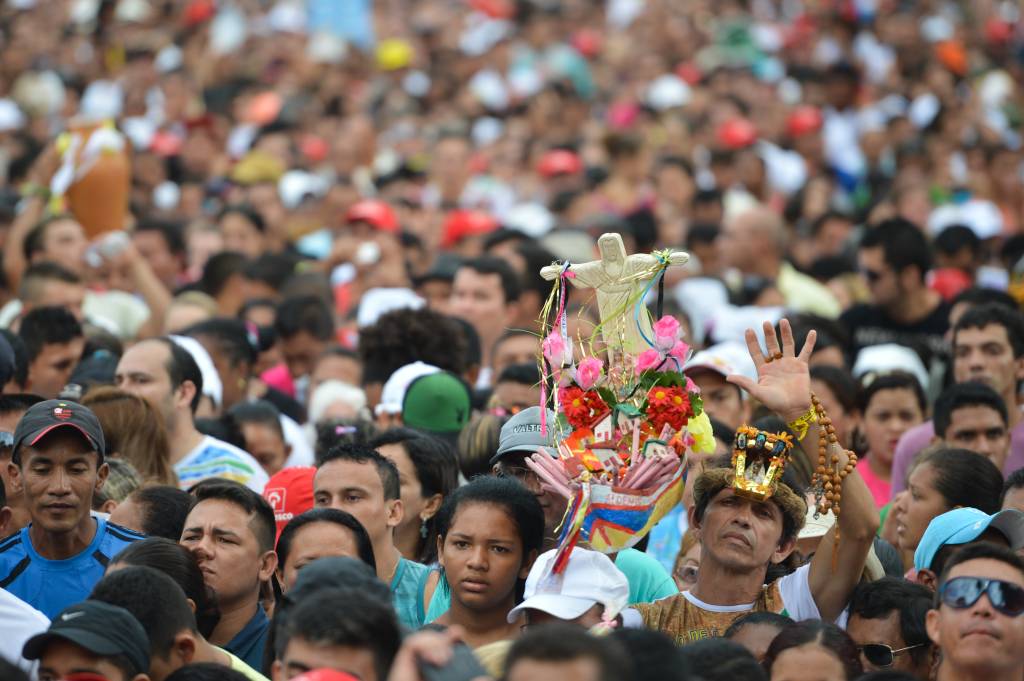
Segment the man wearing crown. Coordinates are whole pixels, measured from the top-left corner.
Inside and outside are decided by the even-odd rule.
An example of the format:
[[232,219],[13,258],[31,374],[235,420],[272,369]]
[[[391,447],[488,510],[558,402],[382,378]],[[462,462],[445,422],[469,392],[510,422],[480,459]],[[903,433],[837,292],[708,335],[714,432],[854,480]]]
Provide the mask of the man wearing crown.
[[[648,604],[638,605],[624,616],[628,623],[638,615],[647,627],[664,631],[680,644],[722,635],[732,621],[751,610],[784,612],[795,620],[812,619],[834,621],[839,619],[864,568],[879,521],[870,492],[839,445],[821,439],[823,465],[818,470],[843,481],[833,494],[831,481],[828,485],[830,502],[841,508],[836,524],[824,538],[810,563],[778,579],[768,579],[770,568],[783,564],[793,551],[807,511],[805,499],[782,482],[762,489],[761,499],[747,491],[759,482],[749,476],[737,482],[735,469],[718,468],[703,472],[694,484],[694,505],[689,510],[690,526],[697,532],[701,546],[701,567],[696,584],[691,590]],[[785,319],[781,324],[781,344],[770,324],[764,326],[768,355],[763,354],[753,330],[746,331],[747,345],[758,371],[758,381],[735,375],[728,378],[783,419],[796,432],[803,431],[805,447],[818,442],[819,428],[828,428],[828,420],[813,424],[808,360],[815,344],[812,332],[799,355],[795,354],[791,327]],[[754,475],[748,459],[746,475]]]

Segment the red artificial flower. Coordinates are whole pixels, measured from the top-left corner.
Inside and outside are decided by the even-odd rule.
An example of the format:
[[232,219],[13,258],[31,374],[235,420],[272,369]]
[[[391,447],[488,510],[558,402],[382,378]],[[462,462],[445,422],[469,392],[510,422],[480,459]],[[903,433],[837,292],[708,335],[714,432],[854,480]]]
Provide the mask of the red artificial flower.
[[575,428],[581,428],[590,427],[594,418],[608,410],[607,405],[597,392],[593,390],[585,391],[574,385],[559,389],[559,399],[563,413],[571,426]]
[[680,387],[655,386],[648,393],[647,416],[657,432],[661,432],[666,424],[677,431],[681,430],[693,413],[688,394]]

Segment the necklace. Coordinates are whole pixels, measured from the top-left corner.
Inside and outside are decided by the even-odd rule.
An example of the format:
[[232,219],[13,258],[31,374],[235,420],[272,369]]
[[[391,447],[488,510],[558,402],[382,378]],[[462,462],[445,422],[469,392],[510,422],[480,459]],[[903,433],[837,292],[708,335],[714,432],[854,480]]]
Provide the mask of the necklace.
[[391,584],[392,585],[394,578],[396,574],[401,561],[401,556],[399,556],[395,562],[394,566],[386,582],[390,588]]
[[[816,509],[814,518],[831,510],[836,518],[835,527],[836,531],[832,560],[832,570],[835,571],[840,534],[839,518],[841,510],[842,488],[843,480],[855,469],[858,458],[851,450],[844,450],[838,441],[834,426],[817,397],[811,393],[812,408],[816,413],[819,429],[818,465],[812,480]],[[847,456],[847,463],[840,469],[840,456],[837,450],[843,450]],[[829,460],[828,454],[830,449],[832,452]]]

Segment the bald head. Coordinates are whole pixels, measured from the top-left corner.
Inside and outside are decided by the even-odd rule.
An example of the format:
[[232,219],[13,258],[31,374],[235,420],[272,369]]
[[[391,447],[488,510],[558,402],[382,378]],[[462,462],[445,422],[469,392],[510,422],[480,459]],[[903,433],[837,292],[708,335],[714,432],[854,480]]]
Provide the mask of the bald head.
[[778,263],[785,251],[787,235],[783,219],[776,213],[762,204],[746,209],[727,219],[723,226],[721,243],[722,255],[727,263],[745,273],[764,273],[764,269],[777,269]]
[[741,225],[741,229],[746,230],[751,237],[763,239],[766,246],[770,245],[780,251],[784,250],[786,237],[785,226],[781,217],[774,211],[763,205],[758,205],[742,212],[736,216],[735,220]]

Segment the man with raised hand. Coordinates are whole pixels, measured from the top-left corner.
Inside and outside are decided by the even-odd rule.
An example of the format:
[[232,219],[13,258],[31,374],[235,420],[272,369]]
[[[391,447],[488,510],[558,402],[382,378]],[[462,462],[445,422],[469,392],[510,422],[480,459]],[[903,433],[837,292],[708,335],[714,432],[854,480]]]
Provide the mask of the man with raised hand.
[[[698,534],[701,545],[701,566],[696,585],[690,590],[652,603],[634,606],[647,627],[665,631],[681,645],[722,634],[732,621],[747,611],[785,611],[795,620],[812,619],[837,620],[860,578],[879,520],[870,492],[854,468],[843,480],[839,521],[826,535],[810,563],[771,583],[764,584],[768,566],[783,562],[795,548],[796,538],[806,515],[806,501],[781,481],[768,501],[756,501],[734,492],[732,470],[719,468],[705,471],[694,485],[694,505],[689,514],[690,525]],[[728,378],[789,424],[805,420],[811,409],[809,362],[816,334],[810,333],[799,355],[795,354],[792,330],[787,320],[781,320],[781,346],[771,325],[764,323],[767,356],[761,350],[753,329],[746,332],[747,347],[757,369],[758,381],[735,375]],[[815,449],[821,424],[812,423],[803,440],[806,446]],[[847,465],[847,453],[834,444],[827,455],[839,457],[835,464],[840,470]],[[626,621],[636,616],[627,610]],[[837,544],[837,530],[842,534]]]

